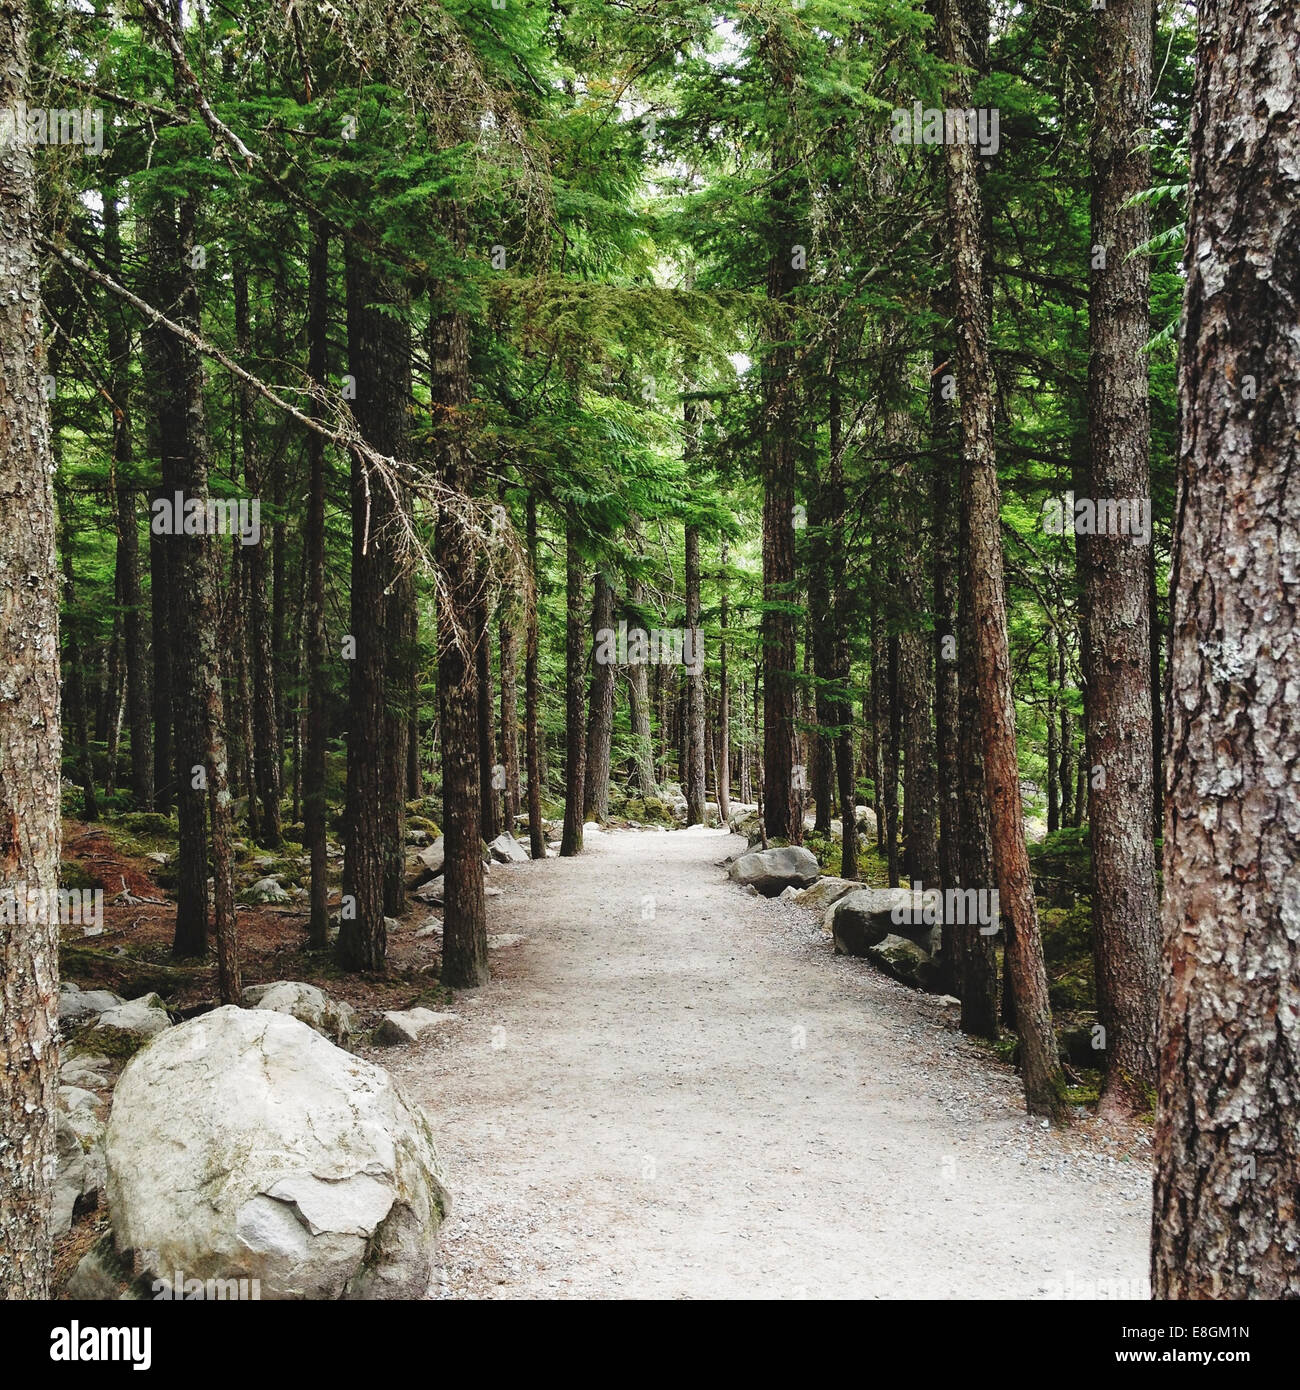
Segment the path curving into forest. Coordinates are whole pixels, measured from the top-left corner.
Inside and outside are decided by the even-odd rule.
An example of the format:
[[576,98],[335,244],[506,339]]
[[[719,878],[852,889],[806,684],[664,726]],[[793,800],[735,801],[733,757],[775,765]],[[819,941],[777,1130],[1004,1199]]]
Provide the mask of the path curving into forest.
[[504,893],[489,900],[490,932],[522,934],[523,942],[493,951],[494,982],[454,1005],[461,1018],[429,1043],[382,1059],[431,1114],[455,1205],[442,1233],[442,1297],[1017,1297],[1143,1296],[1150,1207],[1145,1137],[1086,1124],[1060,1136],[1025,1118],[1015,1075],[943,1023],[939,1002],[884,979],[865,962],[834,957],[814,917],[793,906],[744,896],[716,864],[742,841],[699,831],[612,831],[590,837],[582,857],[495,869],[491,879]]

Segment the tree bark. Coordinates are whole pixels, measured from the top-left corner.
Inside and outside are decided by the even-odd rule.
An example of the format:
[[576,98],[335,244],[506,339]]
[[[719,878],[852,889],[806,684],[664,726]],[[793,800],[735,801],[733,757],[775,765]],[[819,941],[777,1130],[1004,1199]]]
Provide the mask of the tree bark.
[[1179,372],[1180,433],[1173,569],[1164,853],[1163,959],[1152,1256],[1153,1293],[1160,1299],[1294,1299],[1300,1296],[1300,1131],[1299,895],[1295,870],[1300,838],[1297,768],[1300,764],[1300,577],[1295,560],[1300,521],[1296,422],[1300,417],[1300,347],[1296,335],[1296,249],[1300,242],[1300,147],[1299,14],[1295,7],[1252,0],[1208,0],[1201,10],[1193,103],[1185,308]]
[[[325,440],[317,433],[308,435],[308,500],[304,541],[307,576],[306,640],[308,676],[308,707],[303,769],[304,840],[311,861],[309,943],[312,950],[325,950],[328,945],[328,868],[326,822],[327,712],[330,695],[329,658],[325,605],[325,541],[326,475]],[[312,219],[308,271],[308,371],[312,382],[324,389],[328,372],[328,232],[322,219]],[[313,417],[323,408],[313,404]]]
[[728,578],[727,573],[728,549],[725,538],[721,541],[719,569],[720,636],[719,645],[719,700],[718,704],[716,786],[720,823],[725,828],[730,820],[730,770],[731,748],[730,717],[730,697],[727,652],[727,636],[729,617]]
[[[593,660],[589,691],[589,715],[587,724],[583,803],[584,819],[593,818],[602,822],[608,818],[611,745],[614,698],[617,665]],[[594,581],[591,624],[593,637],[603,629],[612,629],[614,622],[614,592],[603,571],[597,568]]]
[[587,606],[585,602],[585,567],[577,542],[577,521],[570,516],[566,530],[566,726],[565,808],[561,848],[561,856],[574,856],[582,851],[586,745],[585,736],[585,708],[583,678],[587,645]]
[[[253,736],[251,759],[260,813],[258,817],[258,844],[273,850],[282,844],[280,801],[280,730],[277,715],[268,584],[267,553],[260,540],[247,550],[248,608],[248,641],[252,683],[251,693]],[[238,389],[238,409],[245,485],[250,498],[260,499],[263,491],[262,459],[258,444],[258,424],[255,393],[250,385],[241,382]],[[234,311],[237,350],[245,363],[252,366],[252,348],[247,275],[237,267],[233,273]]]
[[687,523],[685,530],[685,624],[693,645],[694,667],[687,670],[686,740],[688,753],[685,792],[687,804],[687,826],[703,824],[705,820],[706,790],[705,746],[705,683],[703,641],[701,622],[701,572],[698,527]]
[[[485,903],[481,857],[481,799],[478,778],[478,700],[473,611],[478,576],[471,528],[446,506],[440,508],[435,540],[441,579],[437,629],[439,702],[443,784],[444,874],[444,928],[441,982],[455,988],[479,987],[489,980]],[[443,482],[469,497],[473,488],[472,459],[462,445],[462,426],[458,416],[470,402],[469,325],[464,314],[453,310],[430,318],[431,392],[437,462]],[[459,241],[464,239],[463,222],[456,211],[454,223]]]
[[[966,463],[963,500],[969,517],[971,597],[984,750],[984,772],[991,814],[993,852],[1002,910],[1008,920],[1008,947],[1021,1045],[1021,1072],[1028,1112],[1065,1122],[1064,1085],[1051,1018],[1036,908],[1024,832],[1008,642],[1000,522],[1000,492],[994,449],[994,388],[988,342],[988,310],[983,287],[981,197],[971,143],[945,144],[963,451]],[[958,69],[949,93],[949,106],[969,108],[972,19],[986,42],[988,14],[982,2],[970,5],[971,15],[960,13],[957,0],[945,0],[941,8],[941,57]]]
[[[656,774],[651,715],[651,703],[646,663],[629,663],[626,669],[629,698],[629,714],[634,742],[634,776],[637,786],[643,797],[659,795],[659,789]],[[640,623],[640,607],[644,601],[644,586],[638,578],[629,585],[627,619],[630,627]]]
[[535,860],[544,859],[548,853],[542,819],[540,739],[539,732],[539,632],[540,578],[538,557],[536,497],[530,489],[526,505],[526,536],[531,582],[528,596],[525,665],[525,726],[528,814],[531,857]]
[[[57,891],[61,844],[59,622],[52,462],[47,411],[42,396],[44,357],[38,263],[34,248],[38,216],[31,148],[21,140],[0,142],[0,233],[8,292],[0,297],[0,388],[7,428],[0,433],[0,494],[5,500],[6,541],[0,552],[0,665],[6,688],[0,706],[0,888],[48,903]],[[0,1196],[0,1299],[44,1299],[49,1297],[52,1257],[49,1224],[56,1162],[55,1135],[58,1072],[58,914],[46,910],[21,923],[0,926]],[[0,67],[0,109],[13,112],[28,96],[27,12],[22,0],[0,0],[0,40],[7,57]]]
[[520,776],[518,722],[518,663],[517,604],[503,604],[498,613],[500,664],[500,701],[501,757],[505,778],[503,797],[505,827],[513,836],[520,809]]

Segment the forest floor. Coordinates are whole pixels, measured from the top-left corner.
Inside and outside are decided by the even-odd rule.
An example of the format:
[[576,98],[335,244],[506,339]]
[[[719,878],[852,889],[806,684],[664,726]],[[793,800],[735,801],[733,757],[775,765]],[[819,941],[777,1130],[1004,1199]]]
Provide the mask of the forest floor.
[[744,841],[699,830],[590,832],[583,856],[493,869],[488,929],[524,938],[497,942],[490,986],[455,997],[457,1020],[412,1049],[374,1051],[431,1114],[454,1203],[441,1235],[441,1297],[1077,1298],[1146,1296],[1150,1134],[1141,1126],[1116,1130],[1081,1112],[1074,1127],[1057,1133],[1026,1117],[1014,1072],[954,1029],[941,1001],[886,979],[865,961],[834,956],[817,918],[793,905],[746,896],[718,864]]

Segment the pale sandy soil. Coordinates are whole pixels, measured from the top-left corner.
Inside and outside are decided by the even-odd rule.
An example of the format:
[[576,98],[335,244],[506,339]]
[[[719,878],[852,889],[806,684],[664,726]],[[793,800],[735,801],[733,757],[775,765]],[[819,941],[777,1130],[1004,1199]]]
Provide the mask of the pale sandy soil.
[[522,934],[523,942],[493,951],[494,982],[456,1002],[460,1017],[429,1043],[379,1056],[431,1114],[455,1205],[443,1229],[438,1297],[867,1298],[1144,1297],[1149,1199],[1146,1134],[1105,1130],[1091,1120],[1062,1136],[1025,1117],[1014,1073],[944,1024],[940,1002],[884,979],[865,962],[834,957],[815,919],[798,908],[743,895],[715,864],[742,842],[715,831],[592,835],[583,857],[492,870],[490,932]]

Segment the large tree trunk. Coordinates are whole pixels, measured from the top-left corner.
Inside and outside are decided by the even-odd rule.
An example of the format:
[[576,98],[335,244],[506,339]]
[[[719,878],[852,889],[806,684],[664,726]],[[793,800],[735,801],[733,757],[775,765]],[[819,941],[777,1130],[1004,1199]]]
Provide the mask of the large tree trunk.
[[[355,645],[350,667],[343,899],[337,953],[344,970],[383,970],[386,958],[385,896],[392,826],[390,798],[401,798],[405,783],[404,759],[399,781],[393,783],[392,744],[389,735],[390,661],[395,640],[393,585],[397,575],[391,551],[400,519],[391,494],[354,450],[351,475],[352,537],[351,638]],[[410,344],[405,326],[382,308],[396,305],[403,295],[375,269],[367,253],[349,249],[346,258],[347,321],[349,370],[357,382],[354,412],[363,437],[380,453],[399,458],[405,456]]]
[[[1052,1021],[1024,829],[1008,641],[1000,525],[1000,493],[994,449],[994,388],[988,342],[988,311],[983,289],[981,197],[976,175],[974,147],[965,141],[945,145],[964,460],[968,461],[963,498],[969,518],[971,595],[984,748],[984,771],[991,812],[993,850],[1002,910],[1008,920],[1010,968],[1015,990],[1022,1073],[1027,1110],[1065,1121],[1064,1087]],[[943,0],[941,23],[941,57],[960,70],[953,80],[948,105],[964,110],[970,105],[971,25],[987,35],[987,13],[982,0],[963,16],[956,0]]]
[[[634,742],[634,778],[642,796],[657,796],[659,790],[656,776],[654,748],[650,713],[651,703],[646,663],[629,663],[626,669],[629,699],[629,716]],[[640,579],[632,580],[628,593],[629,609],[627,619],[630,627],[640,623],[640,606],[644,601],[644,587]]]
[[[1148,1109],[1154,1093],[1159,957],[1154,860],[1148,554],[1130,535],[1080,535],[1076,538],[1083,572],[1087,757],[1092,769],[1089,802],[1094,960],[1099,1023],[1104,1030],[1102,1112],[1135,1113]],[[1147,256],[1133,253],[1150,235],[1148,206],[1130,201],[1150,184],[1150,159],[1145,141],[1134,137],[1148,125],[1152,54],[1152,10],[1149,0],[1114,0],[1096,15],[1096,107],[1092,145],[1092,245],[1104,248],[1105,266],[1092,270],[1088,385],[1091,499],[1150,499],[1150,421],[1148,395],[1149,273]]]
[[[177,644],[176,697],[179,711],[177,745],[182,861],[188,857],[194,869],[189,902],[178,897],[176,955],[201,955],[206,948],[208,855],[203,793],[212,830],[213,926],[216,939],[219,996],[224,1004],[237,1003],[241,994],[233,887],[233,823],[225,735],[225,717],[218,651],[219,614],[216,547],[210,534],[176,535],[169,575],[175,586],[174,630]],[[210,451],[203,392],[204,372],[201,355],[184,342],[179,349],[186,442],[175,484],[186,499],[207,499],[210,468]],[[197,281],[192,270],[197,209],[192,199],[185,199],[180,207],[179,248],[183,274],[179,321],[194,334],[200,330],[200,308]]]
[[840,877],[856,882],[859,876],[854,764],[853,706],[851,684],[851,652],[849,634],[852,616],[846,569],[845,522],[847,499],[843,471],[843,451],[841,403],[837,379],[832,365],[828,423],[829,459],[827,486],[826,520],[829,530],[830,603],[833,616],[832,635],[828,653],[830,664],[828,675],[833,684],[829,711],[834,727],[833,754],[842,830]]
[[720,822],[724,828],[730,822],[730,766],[731,750],[729,681],[727,655],[727,633],[729,617],[728,582],[727,570],[728,550],[725,538],[721,541],[719,576],[720,625],[719,658],[720,665],[716,768],[715,776]]
[[768,836],[800,843],[803,835],[802,800],[794,772],[797,745],[795,695],[797,645],[795,609],[798,601],[794,525],[797,423],[795,351],[790,339],[794,330],[788,302],[801,277],[794,255],[796,237],[783,214],[789,174],[781,153],[774,150],[772,202],[778,210],[767,274],[770,321],[762,368],[763,417],[761,430],[763,603],[761,633],[763,656],[763,784],[765,825]]
[[585,738],[585,708],[583,679],[588,632],[585,596],[585,565],[577,544],[577,521],[570,516],[566,530],[566,761],[565,773],[566,791],[561,856],[577,855],[583,847],[583,815],[586,747]]
[[504,773],[503,805],[506,830],[514,835],[520,808],[520,777],[518,719],[518,605],[503,603],[498,614],[500,663],[500,700],[501,756]]
[[[593,660],[590,684],[584,783],[584,818],[593,818],[602,822],[608,818],[611,744],[615,686],[617,665]],[[614,592],[604,573],[597,569],[594,582],[592,614],[593,639],[603,629],[612,629],[614,622]]]
[[1296,249],[1300,242],[1300,202],[1297,198],[1300,16],[1295,7],[1244,0],[1207,0],[1201,11],[1191,133],[1191,188],[1185,268],[1187,283],[1179,382],[1181,421],[1171,617],[1163,908],[1164,945],[1152,1248],[1153,1291],[1159,1299],[1294,1299],[1300,1296],[1300,1130],[1300,1041],[1297,861],[1300,849],[1297,767],[1300,762],[1300,582],[1294,538],[1300,533],[1300,346],[1296,334]]
[[494,840],[501,832],[499,799],[495,776],[496,756],[495,717],[491,663],[491,615],[488,602],[489,579],[486,558],[479,561],[479,583],[472,616],[475,641],[476,688],[476,721],[478,744],[478,769],[480,793],[481,834],[486,841]]
[[[131,792],[137,808],[146,810],[152,803],[154,774],[152,733],[150,726],[150,694],[141,585],[139,535],[131,473],[133,463],[130,406],[130,327],[125,306],[114,297],[106,306],[110,388],[114,403],[113,452],[116,488],[119,571],[121,575],[122,635],[126,673],[127,719],[131,745]],[[118,199],[111,190],[104,191],[104,236],[105,262],[113,278],[123,283]]]
[[[934,559],[933,574],[935,614],[933,652],[935,675],[934,701],[938,810],[938,877],[945,888],[958,885],[961,877],[960,828],[959,686],[957,628],[957,582],[958,538],[953,493],[956,460],[951,453],[950,411],[940,397],[940,387],[936,387],[931,397],[936,416],[933,434],[936,445],[933,485],[934,532]],[[945,921],[944,967],[953,986],[955,954],[948,925]],[[937,354],[940,363],[944,364],[945,354]]]
[[687,826],[703,824],[705,819],[706,789],[705,748],[705,685],[703,639],[701,624],[701,575],[698,527],[688,524],[685,528],[685,621],[694,663],[686,672],[687,705],[686,709],[687,775],[684,789],[687,803]]
[[[329,660],[325,605],[325,531],[326,489],[325,440],[314,431],[308,438],[308,499],[304,541],[307,576],[306,638],[308,677],[308,708],[303,769],[304,842],[311,861],[309,944],[314,951],[328,947],[328,866],[326,829],[327,709],[330,695]],[[327,380],[328,276],[328,233],[322,220],[312,219],[308,272],[308,370],[312,381],[323,391]],[[313,416],[320,416],[324,406],[313,402]]]
[[542,822],[540,737],[539,732],[539,633],[540,577],[538,564],[536,498],[530,490],[526,505],[526,536],[531,582],[528,596],[525,665],[525,742],[530,853],[534,860],[545,858],[547,853],[546,840]]
[[[277,849],[282,842],[280,803],[280,733],[277,715],[268,584],[267,551],[260,540],[248,549],[246,560],[249,597],[248,612],[248,642],[252,681],[252,709],[253,741],[251,759],[260,813],[257,818],[259,842],[265,848]],[[261,499],[263,488],[262,460],[258,439],[259,424],[253,387],[241,382],[238,393],[239,422],[245,483],[250,498]],[[236,268],[233,277],[235,330],[238,351],[245,364],[251,366],[252,347],[247,274]]]
[[[59,635],[53,482],[46,407],[42,397],[43,353],[38,266],[34,250],[37,210],[31,148],[21,140],[0,142],[0,212],[8,292],[0,297],[0,405],[8,427],[0,434],[0,494],[5,500],[6,541],[0,549],[0,668],[5,674],[5,697],[0,703],[0,885],[48,903],[57,892],[61,842]],[[0,1272],[0,1299],[47,1299],[51,1270],[50,1214],[55,1164],[56,1089],[58,1082],[58,913],[47,911],[0,930]],[[0,109],[13,112],[28,95],[27,13],[22,0],[0,0],[0,41],[7,56],[0,68]]]
[[[445,839],[442,983],[455,988],[478,987],[489,980],[485,903],[481,857],[481,800],[477,774],[478,700],[473,613],[477,576],[472,530],[446,506],[440,508],[435,542],[441,579],[437,626],[438,682],[443,784],[443,824]],[[473,490],[472,460],[461,444],[462,426],[459,416],[470,400],[469,326],[464,314],[454,311],[430,318],[431,391],[438,465],[443,482],[468,497]],[[454,214],[458,236],[463,238],[463,222]]]

